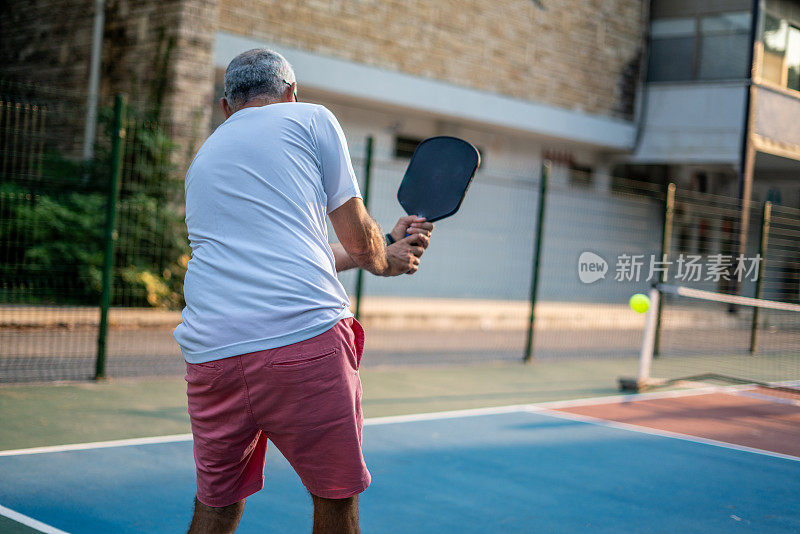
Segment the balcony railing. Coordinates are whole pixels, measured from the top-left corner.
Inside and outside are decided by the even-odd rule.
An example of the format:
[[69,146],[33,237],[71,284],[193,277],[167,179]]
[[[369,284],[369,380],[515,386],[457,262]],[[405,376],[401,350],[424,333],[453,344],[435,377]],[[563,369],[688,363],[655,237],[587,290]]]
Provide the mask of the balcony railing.
[[755,92],[754,108],[755,112],[754,133],[762,138],[764,142],[786,147],[795,147],[800,152],[800,99],[800,92],[791,91],[786,89],[776,88],[766,85],[758,85]]

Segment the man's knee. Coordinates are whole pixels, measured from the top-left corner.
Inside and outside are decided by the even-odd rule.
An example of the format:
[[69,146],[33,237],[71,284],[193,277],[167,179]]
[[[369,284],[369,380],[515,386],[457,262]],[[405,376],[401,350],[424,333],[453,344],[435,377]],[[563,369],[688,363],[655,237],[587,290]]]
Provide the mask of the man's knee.
[[320,506],[333,509],[347,509],[357,505],[358,501],[358,495],[356,495],[342,499],[330,499],[317,496],[312,493],[311,495],[315,506]]
[[195,498],[195,505],[193,518],[189,530],[189,534],[218,533],[231,533],[235,531],[243,512],[245,503],[244,499],[230,505],[222,507],[214,507],[206,505]]
[[312,494],[312,498],[314,503],[314,511],[313,530],[314,534],[359,534],[358,495],[342,499],[328,499],[316,496]]

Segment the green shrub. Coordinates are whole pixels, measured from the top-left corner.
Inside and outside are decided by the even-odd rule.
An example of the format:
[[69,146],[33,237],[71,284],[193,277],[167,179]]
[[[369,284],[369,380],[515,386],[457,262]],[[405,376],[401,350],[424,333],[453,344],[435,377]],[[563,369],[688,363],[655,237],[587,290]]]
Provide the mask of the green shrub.
[[[94,160],[89,165],[72,161],[51,150],[43,155],[40,174],[35,180],[28,176],[6,175],[0,188],[0,263],[0,302],[40,304],[96,304],[101,287],[108,185],[111,167],[109,134],[112,117],[111,109],[103,109],[99,117],[106,134],[100,136]],[[164,129],[133,109],[129,114],[118,205],[114,261],[115,273],[111,305],[179,308],[183,305],[182,284],[189,253],[182,213],[182,180],[176,178],[177,170],[172,162],[175,145]]]

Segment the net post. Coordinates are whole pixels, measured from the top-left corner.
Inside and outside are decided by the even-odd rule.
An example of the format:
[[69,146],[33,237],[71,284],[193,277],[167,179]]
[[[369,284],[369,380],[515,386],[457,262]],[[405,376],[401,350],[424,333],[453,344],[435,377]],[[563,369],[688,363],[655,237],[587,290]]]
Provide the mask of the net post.
[[661,296],[661,292],[658,285],[654,284],[651,288],[648,294],[651,305],[646,315],[641,347],[640,348],[637,376],[633,377],[620,377],[618,380],[619,390],[626,391],[638,392],[643,390],[653,383],[651,376],[651,366],[654,353],[655,340],[658,317],[658,310],[662,301]]
[[[369,202],[369,195],[371,179],[371,173],[373,153],[373,137],[369,135],[366,139],[365,172],[363,199],[365,208],[368,208]],[[355,292],[355,306],[354,315],[356,320],[360,320],[361,304],[363,288],[364,269],[359,268],[357,272]]]
[[535,307],[537,299],[543,235],[543,230],[545,211],[548,182],[551,167],[551,163],[548,159],[542,162],[541,170],[539,194],[537,214],[537,223],[534,247],[532,274],[530,293],[530,314],[523,362],[528,363],[532,360],[533,354],[533,346],[535,323]]
[[636,380],[638,389],[645,387],[650,378],[650,373],[652,360],[654,353],[656,338],[656,334],[658,330],[661,306],[662,302],[661,295],[656,285],[650,289],[649,296],[651,303],[651,307],[646,316],[646,323],[640,352],[639,367]]
[[[664,209],[663,220],[663,228],[661,248],[661,261],[666,262],[670,251],[674,217],[676,189],[676,183],[670,182],[667,187]],[[658,298],[657,306],[653,306],[656,310],[654,338],[653,345],[653,355],[657,357],[659,353],[660,345],[661,324],[662,312],[662,301]],[[660,282],[665,284],[668,280],[668,275],[666,269],[661,271]]]
[[[763,206],[761,231],[759,245],[759,250],[760,260],[758,266],[755,293],[755,299],[761,299],[763,290],[762,281],[765,269],[766,256],[770,227],[772,203],[770,201],[766,201]],[[758,339],[758,325],[760,312],[760,308],[756,305],[753,309],[749,351],[752,355],[757,353]]]
[[116,235],[116,217],[125,133],[124,125],[126,112],[126,99],[124,95],[117,94],[115,99],[112,132],[111,169],[106,208],[106,224],[104,238],[105,243],[100,306],[100,316],[95,367],[95,380],[100,380],[106,377],[106,353],[109,310],[110,306],[113,276],[113,264]]

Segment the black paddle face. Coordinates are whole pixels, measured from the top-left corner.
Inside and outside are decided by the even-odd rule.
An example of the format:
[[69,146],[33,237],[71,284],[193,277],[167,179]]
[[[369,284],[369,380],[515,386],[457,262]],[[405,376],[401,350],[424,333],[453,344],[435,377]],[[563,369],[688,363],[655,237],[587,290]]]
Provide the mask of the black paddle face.
[[398,200],[407,214],[414,214],[433,222],[454,214],[459,208],[474,175],[480,163],[480,157],[476,148],[462,139],[446,136],[439,136],[424,140],[417,147],[412,157],[397,194]]

